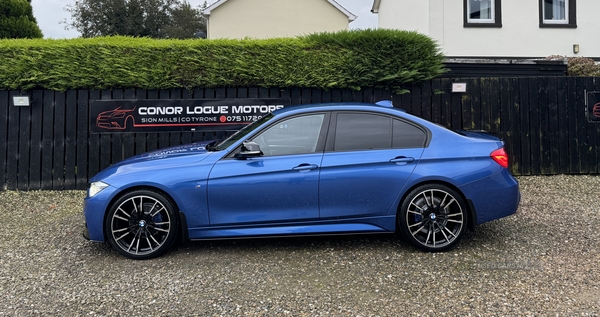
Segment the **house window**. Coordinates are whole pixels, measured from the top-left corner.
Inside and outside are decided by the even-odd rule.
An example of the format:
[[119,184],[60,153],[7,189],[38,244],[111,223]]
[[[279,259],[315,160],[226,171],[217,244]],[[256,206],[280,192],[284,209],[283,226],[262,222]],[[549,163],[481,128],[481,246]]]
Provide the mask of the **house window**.
[[576,0],[539,0],[540,12],[540,27],[551,28],[576,28]]
[[501,0],[464,0],[464,27],[501,27]]

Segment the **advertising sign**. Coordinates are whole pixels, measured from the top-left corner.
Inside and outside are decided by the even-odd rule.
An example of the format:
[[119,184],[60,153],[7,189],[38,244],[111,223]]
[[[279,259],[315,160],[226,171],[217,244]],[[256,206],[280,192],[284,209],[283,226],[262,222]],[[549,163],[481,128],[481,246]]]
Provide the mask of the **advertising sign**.
[[600,92],[588,92],[587,95],[587,114],[588,120],[589,122],[600,123]]
[[139,132],[190,131],[207,131],[238,130],[250,123],[275,110],[291,105],[291,99],[259,98],[243,98],[239,99],[159,99],[137,100],[94,100],[90,102],[90,133]]

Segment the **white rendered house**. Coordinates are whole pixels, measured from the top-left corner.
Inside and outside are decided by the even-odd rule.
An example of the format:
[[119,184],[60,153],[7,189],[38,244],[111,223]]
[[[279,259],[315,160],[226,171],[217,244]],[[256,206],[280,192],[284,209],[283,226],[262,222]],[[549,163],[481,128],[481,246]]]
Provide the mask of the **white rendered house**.
[[600,0],[373,0],[372,13],[378,14],[378,28],[414,30],[427,35],[436,40],[447,57],[472,58],[482,57],[517,58],[543,58],[551,55],[580,56],[600,58],[600,41],[597,36],[600,29]]

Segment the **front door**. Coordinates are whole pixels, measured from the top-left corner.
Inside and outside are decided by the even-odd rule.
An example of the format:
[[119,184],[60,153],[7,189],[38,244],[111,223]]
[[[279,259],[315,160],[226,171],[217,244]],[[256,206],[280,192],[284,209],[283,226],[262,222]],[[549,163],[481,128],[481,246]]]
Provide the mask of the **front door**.
[[319,219],[318,190],[320,167],[323,154],[323,141],[319,142],[326,115],[321,113],[285,119],[272,125],[252,138],[260,147],[264,155],[256,158],[240,159],[229,156],[216,163],[210,174],[208,182],[208,200],[210,225],[229,225],[271,223],[294,221],[314,220]]

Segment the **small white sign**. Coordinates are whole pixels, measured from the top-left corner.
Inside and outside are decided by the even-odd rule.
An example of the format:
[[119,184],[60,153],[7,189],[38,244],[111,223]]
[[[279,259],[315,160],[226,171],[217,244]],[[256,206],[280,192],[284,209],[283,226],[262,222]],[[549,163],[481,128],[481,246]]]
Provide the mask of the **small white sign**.
[[467,84],[465,83],[453,83],[452,86],[452,92],[459,92],[463,93],[467,91]]
[[29,98],[28,96],[19,96],[17,97],[13,97],[14,106],[28,106],[30,105]]

